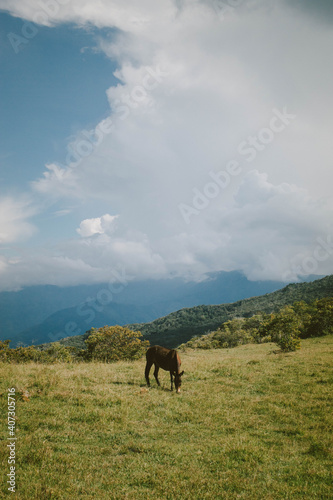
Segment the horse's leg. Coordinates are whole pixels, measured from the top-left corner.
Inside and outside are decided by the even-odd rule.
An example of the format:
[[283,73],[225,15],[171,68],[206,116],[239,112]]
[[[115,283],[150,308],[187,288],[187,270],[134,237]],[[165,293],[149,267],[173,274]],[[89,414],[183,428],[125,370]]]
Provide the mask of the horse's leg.
[[145,376],[148,387],[150,387],[149,374],[151,367],[153,363],[147,360],[145,371]]
[[158,385],[159,387],[160,385],[160,383],[158,379],[159,366],[156,363],[155,365],[154,376]]
[[171,386],[171,391],[173,391],[173,376],[171,370],[170,372]]

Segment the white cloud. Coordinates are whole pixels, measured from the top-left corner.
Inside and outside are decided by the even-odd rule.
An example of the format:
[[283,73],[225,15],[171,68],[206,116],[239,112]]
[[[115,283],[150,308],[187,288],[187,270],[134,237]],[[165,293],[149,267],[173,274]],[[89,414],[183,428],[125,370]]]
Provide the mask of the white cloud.
[[113,216],[106,214],[98,218],[86,219],[81,222],[80,226],[77,230],[78,234],[83,237],[89,237],[95,234],[101,234],[113,232],[114,228],[114,223],[118,216]]
[[[272,279],[283,280],[286,275],[290,278],[292,268],[297,259],[302,264],[301,252],[311,253],[316,245],[319,237],[326,237],[333,234],[333,227],[330,209],[323,203],[311,198],[306,191],[295,186],[286,184],[274,185],[269,182],[266,174],[261,174],[257,171],[251,171],[244,179],[235,197],[235,205],[225,213],[223,217],[217,221],[218,227],[229,235],[228,246],[224,249],[233,269],[238,265],[250,279]],[[328,255],[326,260],[319,262],[314,274],[329,274],[333,264],[332,255]]]
[[77,178],[75,170],[72,167],[68,166],[63,167],[56,164],[46,164],[47,171],[43,172],[43,177],[37,180],[31,182],[32,188],[44,196],[48,196],[52,198],[67,197],[79,196],[77,182]]
[[[250,279],[257,280],[273,279],[280,281],[289,281],[303,274],[330,274],[333,264],[333,225],[325,204],[312,199],[305,190],[286,183],[277,185],[270,182],[266,174],[253,170],[244,176],[237,191],[227,206],[217,200],[199,214],[191,226],[191,230],[168,235],[150,236],[137,230],[129,229],[122,219],[107,214],[101,217],[82,221],[78,232],[83,238],[64,241],[52,248],[36,248],[13,261],[3,263],[1,274],[1,286],[6,289],[19,287],[28,284],[44,284],[48,283],[62,285],[103,282],[111,279],[115,270],[123,269],[129,280],[173,276],[184,276],[190,279],[198,279],[210,272],[221,270],[242,270]],[[321,240],[321,245],[318,253],[318,245]]]
[[53,247],[45,248],[41,247],[23,252],[15,259],[0,259],[0,290],[15,290],[28,285],[51,284],[61,286],[66,286],[87,283],[114,282],[118,274],[126,276],[126,280],[166,277],[167,268],[163,259],[157,252],[153,250],[146,236],[138,232],[129,231],[122,236],[95,233],[89,237],[64,241],[60,244]]
[[[110,2],[107,0],[101,0],[97,3],[90,0],[55,0],[51,1],[35,0],[18,0],[14,3],[10,0],[0,0],[0,8],[10,12],[12,15],[23,18],[40,25],[51,26],[58,23],[72,22],[82,26],[91,24],[100,28],[107,27],[116,27],[122,30],[129,31],[136,33],[143,33],[146,28],[154,25],[158,19],[163,25],[175,16],[176,8],[171,0],[160,0],[158,4],[153,0],[143,0],[139,3],[135,0],[128,0],[125,5],[121,0],[113,0]],[[161,12],[163,12],[163,16],[161,19]]]
[[[332,175],[330,145],[331,140],[332,68],[329,63],[333,32],[318,20],[308,16],[306,10],[289,9],[285,2],[261,1],[242,2],[225,17],[215,8],[219,3],[188,0],[181,2],[144,0],[140,2],[116,0],[99,2],[71,0],[62,5],[55,0],[53,13],[39,23],[49,25],[66,22],[113,28],[109,36],[100,35],[97,47],[116,62],[119,84],[106,90],[110,108],[110,117],[87,134],[70,138],[67,158],[46,166],[43,176],[32,183],[34,191],[46,198],[90,200],[104,216],[84,219],[76,231],[82,238],[59,244],[61,258],[54,260],[51,252],[38,262],[54,270],[55,280],[98,280],[111,265],[123,264],[135,277],[156,276],[171,273],[193,275],[221,269],[241,269],[252,279],[279,279],[300,258],[312,251],[318,237],[331,234],[331,198]],[[238,160],[242,172],[186,226],[178,208],[179,204],[191,202],[193,188],[202,189],[209,178],[209,172],[222,170],[229,160]],[[260,151],[251,164],[238,154],[238,146],[268,125],[272,116],[272,108],[285,108],[297,118]],[[0,7],[33,22],[42,7],[38,0],[12,2],[0,0]],[[30,256],[30,268],[22,261],[19,268],[24,280],[33,279],[32,268],[40,279],[52,279],[52,273],[42,275],[34,258]],[[330,272],[332,259],[318,263],[318,273]],[[108,212],[119,214],[117,222]]]
[[305,256],[311,256],[318,245],[318,239],[330,240],[333,236],[333,226],[330,208],[323,202],[311,198],[306,190],[285,183],[276,185],[269,182],[267,175],[254,170],[245,175],[232,200],[226,206],[219,197],[192,219],[191,231],[161,241],[158,247],[161,254],[167,261],[171,268],[177,269],[181,273],[190,272],[205,273],[222,269],[228,271],[240,269],[251,279],[256,280],[272,279],[282,281],[297,279],[296,267],[302,267],[297,274],[330,274],[333,266],[333,246],[324,259],[319,259],[311,267],[302,265]]
[[36,212],[27,199],[14,199],[10,197],[4,197],[0,202],[0,243],[2,245],[28,239],[36,232],[36,227],[26,219],[28,219],[33,216]]
[[[332,174],[328,164],[329,152],[330,117],[327,104],[330,93],[329,84],[331,71],[316,54],[332,44],[332,33],[291,9],[289,19],[282,4],[272,10],[262,8],[262,1],[251,7],[245,3],[222,21],[210,5],[194,1],[185,2],[179,12],[171,1],[166,1],[153,8],[150,2],[124,4],[100,2],[98,8],[89,2],[72,1],[60,8],[57,17],[59,21],[91,22],[120,29],[119,35],[101,39],[100,46],[109,56],[115,58],[119,66],[116,74],[122,83],[107,90],[114,129],[88,156],[81,156],[79,164],[73,168],[71,160],[63,167],[49,166],[43,178],[33,184],[39,192],[62,196],[112,197],[115,201],[137,183],[144,184],[143,191],[150,197],[151,191],[165,185],[162,196],[168,198],[167,190],[175,177],[177,186],[173,196],[183,197],[186,190],[201,181],[203,174],[236,154],[239,143],[265,126],[273,107],[287,106],[298,118],[287,131],[276,139],[256,161],[256,168],[268,170],[276,182],[283,182],[284,178],[320,193],[324,190],[328,193]],[[147,71],[158,73],[157,68],[163,68],[163,76],[154,80]],[[31,1],[29,17],[39,4]],[[325,97],[318,100],[318,85],[322,88]],[[309,76],[309,56],[315,68]],[[308,99],[309,93],[316,92],[316,98]],[[306,34],[311,29],[312,38]]]

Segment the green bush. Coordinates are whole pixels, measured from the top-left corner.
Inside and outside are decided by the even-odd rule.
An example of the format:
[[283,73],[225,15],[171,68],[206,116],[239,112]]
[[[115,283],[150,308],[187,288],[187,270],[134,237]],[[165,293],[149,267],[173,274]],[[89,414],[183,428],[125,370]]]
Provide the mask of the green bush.
[[9,345],[11,341],[10,340],[6,340],[4,341],[0,341],[0,361],[11,361],[12,351],[9,346]]
[[219,329],[199,337],[195,337],[190,341],[184,345],[187,347],[201,349],[228,348],[235,347],[239,345],[255,342],[255,338],[253,335],[257,335],[257,330],[252,331],[246,327],[248,320],[244,318],[235,318],[222,324]]
[[75,353],[75,348],[66,347],[62,345],[58,342],[54,342],[47,347],[42,353],[48,361],[46,362],[68,362],[68,363],[73,361],[73,356]]
[[300,348],[300,329],[303,324],[302,320],[299,315],[296,314],[294,308],[291,306],[285,306],[278,314],[271,314],[269,318],[266,318],[261,327],[261,334],[265,336],[269,335],[274,343],[275,342],[284,352],[294,351]]
[[58,342],[50,344],[43,348],[32,346],[28,346],[24,347],[22,346],[12,349],[9,346],[10,340],[0,342],[0,360],[15,363],[38,362],[43,363],[66,362],[71,362],[73,359],[72,353],[73,349],[62,345]]
[[149,341],[141,341],[142,334],[138,331],[135,332],[125,327],[123,327],[116,325],[118,326],[107,326],[97,329],[92,329],[90,335],[85,342],[87,346],[87,350],[85,356],[87,360],[99,360],[107,362],[117,361],[123,359],[130,360],[139,359],[145,352],[149,345]]
[[324,335],[328,335],[333,333],[333,298],[325,298],[314,302],[312,306],[312,313],[302,333],[302,338],[316,337]]
[[295,351],[296,350],[300,348],[300,338],[292,332],[290,331],[284,331],[280,333],[280,335],[275,339],[275,343],[280,347],[282,351],[287,352]]

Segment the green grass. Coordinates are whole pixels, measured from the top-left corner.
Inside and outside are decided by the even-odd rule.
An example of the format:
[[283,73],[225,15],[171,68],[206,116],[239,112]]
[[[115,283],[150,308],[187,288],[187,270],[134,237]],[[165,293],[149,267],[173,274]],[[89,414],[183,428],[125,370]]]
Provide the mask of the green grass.
[[[8,471],[7,431],[6,427],[7,387],[16,387],[17,410],[17,493],[11,497],[22,499],[75,498],[118,499],[192,499],[327,499],[333,496],[330,473],[332,464],[332,368],[333,336],[302,341],[301,351],[278,355],[274,344],[248,345],[229,350],[189,351],[180,354],[184,371],[182,392],[179,396],[169,391],[169,374],[160,372],[162,387],[158,390],[154,380],[150,390],[146,389],[143,376],[145,360],[112,364],[40,365],[35,364],[19,365],[0,364],[2,420],[1,466],[2,478],[0,496],[7,495],[5,475]],[[29,391],[28,401],[24,401],[23,391]]]

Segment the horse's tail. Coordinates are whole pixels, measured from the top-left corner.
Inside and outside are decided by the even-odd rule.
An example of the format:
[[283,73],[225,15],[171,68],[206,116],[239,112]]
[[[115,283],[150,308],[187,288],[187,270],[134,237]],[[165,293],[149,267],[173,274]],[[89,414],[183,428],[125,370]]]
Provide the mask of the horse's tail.
[[156,346],[152,346],[148,348],[146,352],[146,357],[147,361],[149,358],[149,360],[153,359],[156,351]]

